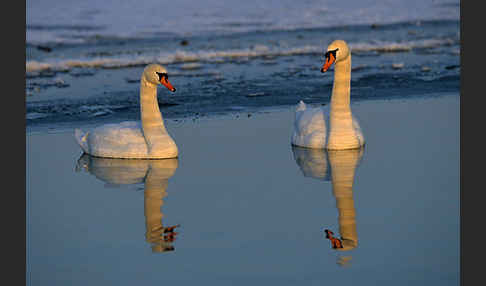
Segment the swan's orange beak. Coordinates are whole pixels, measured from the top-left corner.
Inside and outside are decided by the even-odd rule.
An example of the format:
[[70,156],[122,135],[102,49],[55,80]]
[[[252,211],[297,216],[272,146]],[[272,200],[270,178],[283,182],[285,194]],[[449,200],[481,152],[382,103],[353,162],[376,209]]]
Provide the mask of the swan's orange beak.
[[162,77],[160,81],[160,83],[166,87],[168,89],[173,92],[177,91],[176,90],[168,80],[166,77]]
[[323,73],[327,71],[331,66],[334,63],[335,59],[335,58],[331,52],[327,58],[326,56],[326,60],[322,68],[321,67],[321,72]]

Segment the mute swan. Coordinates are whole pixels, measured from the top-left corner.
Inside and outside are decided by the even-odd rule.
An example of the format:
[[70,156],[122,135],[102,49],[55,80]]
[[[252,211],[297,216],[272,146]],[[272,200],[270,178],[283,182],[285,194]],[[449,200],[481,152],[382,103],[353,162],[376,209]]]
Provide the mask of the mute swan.
[[345,41],[340,40],[336,40],[329,45],[325,54],[326,60],[321,70],[324,74],[334,62],[335,64],[334,80],[330,105],[330,114],[329,119],[330,123],[329,134],[327,134],[326,123],[326,116],[322,107],[314,108],[310,108],[301,100],[297,106],[295,115],[294,128],[291,139],[292,145],[303,147],[338,150],[359,148],[365,144],[365,140],[358,122],[351,113],[350,102],[351,58],[351,53]]
[[148,159],[157,159],[174,158],[178,156],[178,149],[174,141],[168,133],[164,125],[163,119],[158,105],[157,96],[157,86],[159,83],[163,85],[172,92],[176,90],[168,80],[167,72],[165,68],[157,64],[150,64],[144,70],[140,82],[140,100],[141,122],[129,121],[122,122],[118,124],[107,124],[97,127],[91,131],[85,133],[79,129],[75,129],[75,138],[85,153],[98,157],[119,158]]

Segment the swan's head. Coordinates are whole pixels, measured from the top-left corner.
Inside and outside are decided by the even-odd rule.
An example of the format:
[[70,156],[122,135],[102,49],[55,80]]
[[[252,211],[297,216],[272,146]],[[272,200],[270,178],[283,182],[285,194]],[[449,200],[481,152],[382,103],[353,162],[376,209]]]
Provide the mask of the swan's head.
[[342,61],[347,59],[350,54],[350,51],[345,41],[341,40],[335,40],[328,46],[327,51],[325,54],[325,62],[322,67],[321,70],[323,73],[327,71],[333,63]]
[[151,83],[155,85],[160,84],[164,85],[166,88],[173,92],[177,91],[176,90],[169,81],[168,78],[167,70],[162,66],[158,64],[150,64],[145,68],[143,72],[143,76],[147,82]]

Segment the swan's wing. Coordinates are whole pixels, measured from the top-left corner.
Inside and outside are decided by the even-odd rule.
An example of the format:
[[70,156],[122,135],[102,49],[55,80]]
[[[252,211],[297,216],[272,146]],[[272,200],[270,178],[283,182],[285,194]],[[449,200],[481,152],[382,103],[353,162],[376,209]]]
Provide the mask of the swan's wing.
[[88,133],[87,142],[90,154],[103,157],[112,157],[132,155],[143,154],[147,154],[147,149],[140,122],[127,121],[117,124],[105,124],[94,129]]
[[143,136],[140,122],[129,121],[125,121],[118,124],[106,124],[95,128],[90,134],[90,138],[96,138],[100,140],[113,141],[120,141],[116,144],[121,144],[133,142],[137,142],[141,139],[143,139]]
[[312,108],[305,107],[305,104],[301,101],[297,107],[294,124],[294,128],[291,139],[292,145],[311,148],[324,148],[326,141],[326,123],[324,110],[320,107]]

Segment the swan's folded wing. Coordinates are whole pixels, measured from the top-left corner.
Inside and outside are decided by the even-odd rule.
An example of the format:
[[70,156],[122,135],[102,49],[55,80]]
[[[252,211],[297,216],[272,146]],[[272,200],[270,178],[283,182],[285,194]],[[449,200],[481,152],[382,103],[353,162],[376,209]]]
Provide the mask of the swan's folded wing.
[[305,110],[297,111],[296,114],[296,118],[294,124],[294,128],[292,136],[292,143],[293,145],[311,148],[324,148],[326,141],[326,123],[324,111],[322,108],[318,107],[319,108],[306,108]]
[[119,124],[108,124],[97,127],[90,132],[87,140],[89,146],[90,154],[102,157],[136,157],[145,156],[147,153],[147,147],[139,122],[123,122]]
[[301,114],[296,115],[296,119],[294,123],[294,131],[292,135],[292,143],[293,145],[311,148],[324,148],[326,143],[326,121],[324,111],[322,108],[319,107],[315,108],[307,108],[303,111],[299,111]]

